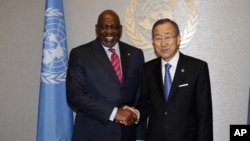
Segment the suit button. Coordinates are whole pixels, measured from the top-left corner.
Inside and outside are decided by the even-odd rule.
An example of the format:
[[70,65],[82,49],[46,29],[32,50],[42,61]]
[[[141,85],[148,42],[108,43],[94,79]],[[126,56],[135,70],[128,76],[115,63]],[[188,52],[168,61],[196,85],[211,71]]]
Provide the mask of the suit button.
[[169,113],[165,112],[164,111],[164,115],[167,115]]

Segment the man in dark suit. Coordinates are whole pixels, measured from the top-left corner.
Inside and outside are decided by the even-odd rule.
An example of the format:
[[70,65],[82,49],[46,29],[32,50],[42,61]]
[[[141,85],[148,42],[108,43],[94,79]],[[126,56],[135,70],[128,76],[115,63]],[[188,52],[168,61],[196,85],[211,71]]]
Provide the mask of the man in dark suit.
[[[179,47],[181,39],[178,26],[175,22],[169,19],[159,19],[153,26],[152,32],[153,44],[155,51],[160,57],[146,63],[143,68],[142,87],[142,94],[139,103],[135,108],[138,109],[140,118],[144,119],[148,117],[148,122],[147,141],[212,141],[213,139],[212,105],[209,72],[207,63],[203,61],[183,54],[179,51]],[[170,82],[166,82],[168,79],[164,77],[169,75],[165,73],[166,70],[165,65],[170,66],[169,74]],[[171,85],[170,87],[169,94],[165,89],[165,84]]]
[[[69,103],[76,111],[75,125],[72,137],[72,141],[135,141],[136,139],[143,139],[143,127],[141,132],[135,132],[138,125],[133,124],[136,119],[136,115],[128,109],[123,109],[124,105],[134,106],[136,103],[140,92],[139,85],[140,87],[142,66],[144,62],[143,52],[139,49],[131,46],[119,40],[122,33],[122,27],[118,16],[113,10],[105,10],[99,15],[96,27],[96,32],[97,38],[89,43],[82,45],[71,50],[68,69],[66,85],[67,91],[67,98]],[[125,126],[132,124],[132,126]],[[140,133],[142,133],[140,138]]]

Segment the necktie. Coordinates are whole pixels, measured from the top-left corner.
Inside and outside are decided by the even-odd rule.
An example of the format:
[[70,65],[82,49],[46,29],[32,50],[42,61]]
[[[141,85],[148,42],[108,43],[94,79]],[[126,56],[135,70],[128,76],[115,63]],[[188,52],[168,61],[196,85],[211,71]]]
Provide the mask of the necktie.
[[120,61],[118,56],[115,51],[115,49],[111,48],[108,50],[112,53],[111,56],[111,62],[113,67],[120,82],[121,84],[122,82],[122,74],[121,70]]
[[167,102],[169,95],[169,94],[171,87],[172,83],[171,76],[169,70],[171,67],[171,65],[170,64],[166,64],[165,67],[165,72],[164,85],[164,89],[165,99]]

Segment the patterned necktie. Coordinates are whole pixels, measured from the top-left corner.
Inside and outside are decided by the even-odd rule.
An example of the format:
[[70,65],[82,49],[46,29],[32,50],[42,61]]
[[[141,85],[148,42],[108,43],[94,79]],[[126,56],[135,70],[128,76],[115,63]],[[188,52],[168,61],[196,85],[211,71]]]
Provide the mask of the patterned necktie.
[[172,83],[171,76],[169,70],[171,67],[171,65],[170,64],[166,64],[165,67],[165,72],[164,85],[164,89],[165,99],[167,102],[169,95],[169,94],[171,87]]
[[111,56],[111,62],[113,67],[120,82],[121,84],[122,82],[122,74],[121,70],[120,61],[118,56],[115,51],[115,49],[111,48],[108,50],[112,53]]

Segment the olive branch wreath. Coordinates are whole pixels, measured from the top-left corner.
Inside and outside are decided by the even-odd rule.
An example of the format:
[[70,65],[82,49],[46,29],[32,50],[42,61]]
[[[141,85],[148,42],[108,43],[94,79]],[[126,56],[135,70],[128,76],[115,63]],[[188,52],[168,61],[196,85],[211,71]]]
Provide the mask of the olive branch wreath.
[[[134,15],[137,6],[139,2],[139,0],[131,0],[131,1],[127,8],[125,15],[125,22],[124,24],[127,30],[126,31],[131,41],[140,48],[148,48],[152,46],[151,42],[149,43],[148,43],[138,30],[137,28],[136,30],[136,24],[134,19],[135,17],[135,13]],[[189,14],[187,24],[185,28],[181,34],[182,38],[180,48],[186,47],[191,40],[192,40],[193,36],[197,29],[197,26],[199,22],[199,18],[197,10],[192,2],[191,5],[189,3],[189,9],[187,10]]]
[[[41,74],[41,78],[42,82],[46,83],[47,84],[60,84],[61,82],[65,82],[66,76],[66,72],[58,73],[54,74],[52,73],[42,72]],[[51,17],[56,16],[60,16],[64,15],[59,11],[61,10],[57,9],[48,8],[46,11],[46,16]],[[47,36],[43,37],[46,38],[46,37]]]

